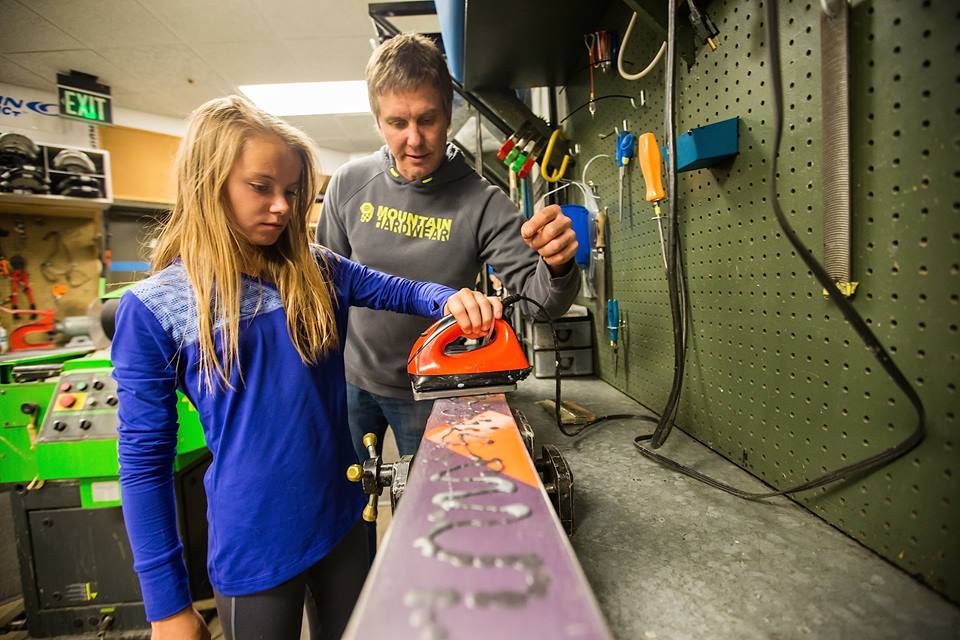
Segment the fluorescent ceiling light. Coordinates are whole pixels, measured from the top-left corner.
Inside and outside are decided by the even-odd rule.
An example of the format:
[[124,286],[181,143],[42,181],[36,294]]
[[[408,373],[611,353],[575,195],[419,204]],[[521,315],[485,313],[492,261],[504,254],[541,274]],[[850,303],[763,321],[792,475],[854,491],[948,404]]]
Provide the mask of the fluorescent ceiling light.
[[240,85],[240,90],[260,108],[274,115],[280,116],[365,113],[370,113],[366,82],[361,80],[349,81]]

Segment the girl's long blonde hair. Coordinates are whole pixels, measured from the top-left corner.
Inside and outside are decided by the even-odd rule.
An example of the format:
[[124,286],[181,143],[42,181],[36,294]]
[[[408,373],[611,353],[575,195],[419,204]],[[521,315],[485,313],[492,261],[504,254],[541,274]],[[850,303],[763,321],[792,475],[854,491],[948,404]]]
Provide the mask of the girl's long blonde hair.
[[[309,244],[307,217],[318,191],[317,163],[311,143],[303,133],[236,95],[208,101],[192,114],[187,134],[180,146],[176,161],[176,199],[173,211],[160,234],[152,260],[152,269],[159,272],[180,257],[196,297],[200,377],[208,391],[212,390],[215,375],[227,389],[235,366],[239,371],[239,333],[242,272],[246,270],[276,284],[285,311],[288,332],[304,364],[315,364],[322,355],[339,344],[333,308],[332,289]],[[224,185],[247,139],[258,136],[278,136],[301,159],[301,173],[291,207],[291,219],[275,245],[260,248],[248,242],[232,221]],[[218,356],[215,336],[219,332],[222,354]]]

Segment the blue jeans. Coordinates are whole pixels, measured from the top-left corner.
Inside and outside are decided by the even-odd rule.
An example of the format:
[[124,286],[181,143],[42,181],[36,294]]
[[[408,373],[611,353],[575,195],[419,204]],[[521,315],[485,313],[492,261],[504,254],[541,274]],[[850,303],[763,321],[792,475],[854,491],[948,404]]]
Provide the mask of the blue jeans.
[[433,400],[419,401],[393,398],[371,393],[348,383],[347,392],[348,422],[352,440],[359,460],[367,459],[368,455],[362,443],[362,436],[367,433],[374,433],[377,437],[377,452],[382,453],[382,445],[388,424],[392,428],[400,455],[412,455],[416,452],[423,435],[425,427],[433,406]]

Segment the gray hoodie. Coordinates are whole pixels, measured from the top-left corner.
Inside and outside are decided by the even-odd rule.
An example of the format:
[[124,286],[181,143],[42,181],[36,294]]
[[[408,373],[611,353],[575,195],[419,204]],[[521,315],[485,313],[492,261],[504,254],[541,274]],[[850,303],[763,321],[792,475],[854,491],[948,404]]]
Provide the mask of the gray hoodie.
[[[523,242],[520,232],[522,217],[504,192],[476,174],[453,145],[448,145],[446,159],[434,174],[410,183],[397,172],[388,148],[344,165],[333,175],[327,190],[317,231],[317,241],[336,252],[371,268],[415,280],[439,282],[454,288],[473,288],[482,263],[489,262],[509,292],[522,294],[541,302],[555,318],[564,313],[575,299],[580,283],[580,271],[574,263],[569,272],[555,279],[542,259]],[[345,350],[346,381],[370,392],[394,398],[413,398],[405,365],[414,342],[431,321],[425,318],[359,308],[350,310]]]

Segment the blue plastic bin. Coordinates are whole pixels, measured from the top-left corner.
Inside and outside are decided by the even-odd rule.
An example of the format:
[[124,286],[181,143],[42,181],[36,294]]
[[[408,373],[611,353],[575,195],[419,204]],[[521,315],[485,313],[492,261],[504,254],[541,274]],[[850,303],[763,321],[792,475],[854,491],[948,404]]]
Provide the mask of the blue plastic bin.
[[581,266],[586,266],[589,264],[590,252],[590,218],[588,210],[583,205],[573,204],[561,205],[561,209],[566,216],[570,218],[572,222],[572,226],[578,241],[578,246],[575,258],[576,262]]
[[681,172],[713,166],[738,154],[738,128],[739,118],[735,117],[730,119],[693,129],[679,136],[676,141],[677,163],[677,171]]

